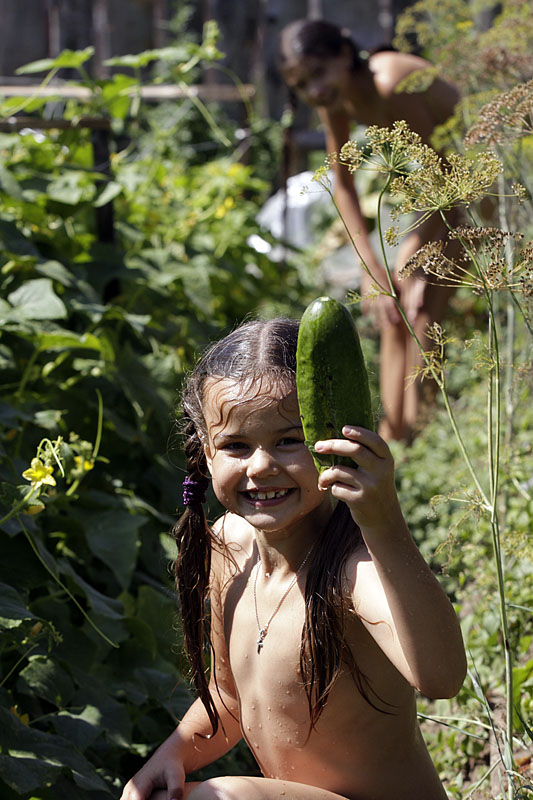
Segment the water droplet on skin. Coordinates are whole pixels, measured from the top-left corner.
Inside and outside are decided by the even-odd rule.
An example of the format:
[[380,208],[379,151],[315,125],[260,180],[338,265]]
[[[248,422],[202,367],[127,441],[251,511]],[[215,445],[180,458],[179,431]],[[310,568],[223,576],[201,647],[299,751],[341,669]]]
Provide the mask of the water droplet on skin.
[[272,710],[270,706],[268,706],[267,709],[269,712]]
[[248,732],[249,731],[251,730],[251,726],[248,725],[247,728]]
[[254,711],[256,707],[253,703],[251,706],[252,711],[253,709]]
[[260,728],[258,729],[262,729],[262,723],[259,723],[258,727]]

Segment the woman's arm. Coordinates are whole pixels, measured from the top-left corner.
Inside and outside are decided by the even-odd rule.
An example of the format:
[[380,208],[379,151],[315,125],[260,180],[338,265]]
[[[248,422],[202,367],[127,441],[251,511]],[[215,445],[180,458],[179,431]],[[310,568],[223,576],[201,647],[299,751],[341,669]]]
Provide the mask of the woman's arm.
[[[360,205],[353,178],[346,165],[334,161],[333,168],[335,179],[335,200],[346,227],[354,241],[358,257],[362,265],[362,274],[361,293],[364,297],[374,284],[385,291],[389,291],[389,284],[386,272],[380,260],[374,252]],[[348,115],[342,111],[331,111],[321,107],[318,112],[325,129],[327,153],[338,153],[350,137],[350,125]],[[386,316],[393,322],[399,321],[399,316],[393,301],[383,304]]]
[[363,535],[370,560],[358,560],[353,567],[353,594],[355,609],[362,622],[390,660],[407,680],[428,697],[452,697],[459,691],[466,672],[466,658],[459,623],[452,605],[415,544],[404,520],[395,489],[393,459],[387,444],[379,435],[362,428],[345,428],[342,434],[348,438],[315,444],[317,451],[349,456],[359,465],[357,469],[338,466],[324,471],[320,477],[320,485],[331,488],[334,496],[346,502]]
[[[335,161],[333,167],[335,178],[335,199],[345,223],[351,235],[354,239],[360,258],[377,281],[382,281],[384,271],[372,248],[354,184],[353,176],[345,165]],[[346,113],[342,111],[334,112],[321,107],[318,112],[325,129],[327,153],[339,153],[342,147],[350,138],[350,130],[349,119]]]

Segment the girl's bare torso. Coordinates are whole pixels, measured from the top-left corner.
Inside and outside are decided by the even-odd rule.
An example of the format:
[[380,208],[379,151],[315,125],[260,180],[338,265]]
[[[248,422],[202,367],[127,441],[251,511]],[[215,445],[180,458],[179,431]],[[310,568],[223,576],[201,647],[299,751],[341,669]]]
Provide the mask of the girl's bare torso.
[[[222,671],[229,667],[237,695],[242,732],[265,777],[317,786],[353,800],[445,800],[446,796],[421,736],[417,721],[414,691],[386,657],[354,612],[349,616],[347,638],[361,672],[371,678],[369,696],[375,708],[362,697],[349,674],[343,674],[333,689],[315,730],[309,731],[309,711],[299,666],[300,641],[304,617],[304,573],[275,614],[260,653],[257,647],[257,625],[253,590],[257,558],[251,534],[247,535],[241,520],[238,526],[238,545],[232,548],[235,560],[234,567],[225,566],[221,592],[224,638],[228,648],[219,658]],[[257,586],[257,608],[262,625],[268,620],[284,591],[274,575]],[[352,562],[357,571],[357,559],[365,560],[365,552],[362,548]]]

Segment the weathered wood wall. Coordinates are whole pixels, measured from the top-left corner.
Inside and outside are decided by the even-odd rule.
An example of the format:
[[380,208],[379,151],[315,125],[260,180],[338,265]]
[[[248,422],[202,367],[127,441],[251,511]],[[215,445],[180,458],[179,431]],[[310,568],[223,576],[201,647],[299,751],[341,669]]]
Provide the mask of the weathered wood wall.
[[[136,52],[166,44],[170,38],[168,22],[183,4],[183,0],[0,0],[0,74],[2,82],[13,81],[16,68],[29,61],[55,55],[65,48],[80,49],[93,44],[96,53],[90,65],[94,76],[102,76],[106,71],[101,62],[108,56]],[[213,18],[218,21],[221,31],[221,48],[226,54],[226,62],[244,82],[256,83],[261,111],[276,118],[282,112],[284,93],[276,66],[277,38],[282,27],[293,19],[306,16],[320,16],[351,28],[362,47],[371,47],[389,38],[395,16],[408,2],[400,0],[194,0],[186,4],[192,9],[191,26],[199,31],[205,19]],[[210,82],[226,81],[219,71],[211,70],[204,78]]]

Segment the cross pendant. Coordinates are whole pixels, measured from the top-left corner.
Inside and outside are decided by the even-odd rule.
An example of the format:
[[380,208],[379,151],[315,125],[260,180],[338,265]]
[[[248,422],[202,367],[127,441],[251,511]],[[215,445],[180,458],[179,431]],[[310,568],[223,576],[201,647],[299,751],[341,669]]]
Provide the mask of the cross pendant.
[[259,633],[259,637],[257,640],[257,653],[260,654],[263,643],[266,633],[266,632],[263,628]]

